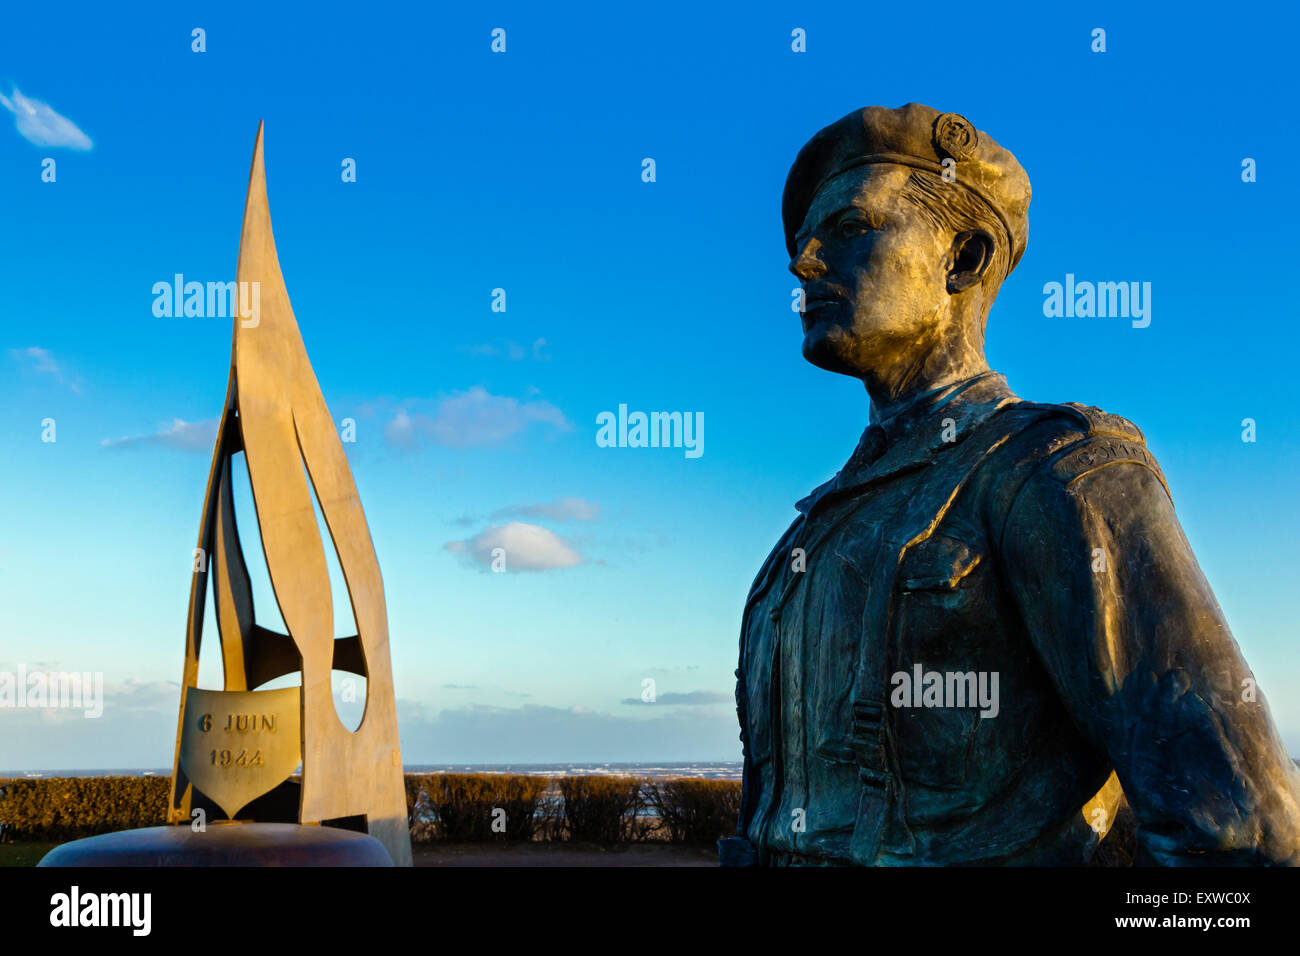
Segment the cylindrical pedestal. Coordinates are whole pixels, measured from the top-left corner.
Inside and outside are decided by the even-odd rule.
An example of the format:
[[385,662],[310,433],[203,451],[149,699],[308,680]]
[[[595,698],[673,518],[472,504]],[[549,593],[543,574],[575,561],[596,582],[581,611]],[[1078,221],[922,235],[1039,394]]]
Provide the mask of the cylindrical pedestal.
[[284,823],[210,824],[204,832],[195,832],[190,825],[161,826],[124,831],[72,841],[55,848],[39,862],[40,867],[279,866],[375,866],[390,867],[394,865],[382,843],[367,834],[337,828]]

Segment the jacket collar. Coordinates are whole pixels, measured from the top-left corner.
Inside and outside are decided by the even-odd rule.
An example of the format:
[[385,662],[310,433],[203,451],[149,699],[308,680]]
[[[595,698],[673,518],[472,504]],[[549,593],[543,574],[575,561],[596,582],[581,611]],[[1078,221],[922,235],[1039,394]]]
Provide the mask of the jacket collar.
[[[794,506],[805,516],[823,497],[858,489],[903,471],[928,466],[941,454],[959,444],[987,417],[1004,406],[1021,401],[1007,385],[1003,375],[992,370],[923,394],[892,416],[868,427],[850,459],[834,478],[820,486]],[[866,452],[882,439],[886,442],[883,454],[873,460]]]

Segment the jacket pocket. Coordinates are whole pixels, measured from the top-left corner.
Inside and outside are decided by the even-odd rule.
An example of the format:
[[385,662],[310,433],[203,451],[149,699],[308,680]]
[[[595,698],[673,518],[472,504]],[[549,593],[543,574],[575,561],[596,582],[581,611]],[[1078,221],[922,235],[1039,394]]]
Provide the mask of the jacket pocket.
[[[895,602],[892,626],[896,628],[889,705],[897,746],[897,759],[904,781],[941,790],[954,790],[965,786],[972,775],[968,757],[979,720],[971,700],[948,699],[949,675],[972,673],[972,661],[981,659],[980,648],[987,623],[983,602],[988,598],[980,584],[985,557],[979,543],[937,533],[909,550],[899,564],[894,587]],[[943,689],[939,702],[915,685],[918,664],[924,675],[939,673]]]

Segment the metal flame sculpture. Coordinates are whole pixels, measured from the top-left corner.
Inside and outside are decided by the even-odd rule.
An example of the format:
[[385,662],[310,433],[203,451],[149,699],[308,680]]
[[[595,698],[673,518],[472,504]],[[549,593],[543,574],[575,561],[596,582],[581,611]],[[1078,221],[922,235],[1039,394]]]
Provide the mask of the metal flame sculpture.
[[[206,493],[190,598],[185,661],[169,821],[188,824],[193,807],[216,805],[232,820],[243,810],[254,820],[277,802],[301,824],[329,823],[363,829],[382,842],[397,865],[410,865],[411,855],[392,678],[384,592],[379,566],[345,453],[305,351],[277,258],[266,193],[262,127],[259,123],[247,192],[237,269],[238,289],[257,289],[252,309],[235,308],[232,367]],[[249,576],[239,540],[231,483],[232,456],[244,454],[270,581],[288,635],[269,630],[256,623]],[[349,594],[358,634],[335,640],[329,572],[312,498],[314,493],[327,526]],[[224,692],[196,687],[208,577],[212,580],[224,673]],[[365,712],[358,729],[349,732],[338,717],[331,694],[331,670],[348,671],[366,678]],[[266,682],[300,671],[302,686],[258,691]],[[301,759],[301,783],[290,779]]]

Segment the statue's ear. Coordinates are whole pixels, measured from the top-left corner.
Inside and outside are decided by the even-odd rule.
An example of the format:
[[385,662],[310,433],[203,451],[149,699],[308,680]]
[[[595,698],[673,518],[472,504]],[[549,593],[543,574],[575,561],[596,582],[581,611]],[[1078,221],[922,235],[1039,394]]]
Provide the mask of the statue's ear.
[[947,276],[947,291],[951,294],[957,294],[982,281],[983,277],[993,258],[994,244],[991,236],[980,230],[970,230],[959,233],[954,239],[950,255],[953,264]]

